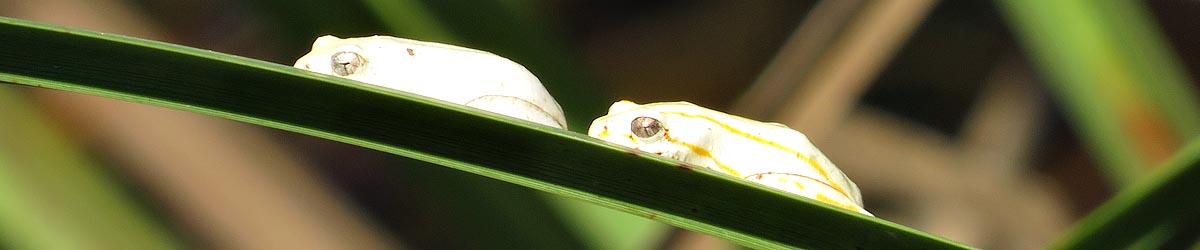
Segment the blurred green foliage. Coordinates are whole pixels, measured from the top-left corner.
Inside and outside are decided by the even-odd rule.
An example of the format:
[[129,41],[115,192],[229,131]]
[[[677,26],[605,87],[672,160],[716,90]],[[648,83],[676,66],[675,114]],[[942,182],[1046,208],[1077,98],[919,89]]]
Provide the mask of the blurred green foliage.
[[[1048,78],[1046,82],[1057,96],[1064,110],[1102,167],[1110,182],[1119,187],[1127,186],[1138,180],[1167,153],[1156,153],[1141,141],[1160,139],[1167,140],[1150,142],[1174,144],[1172,148],[1197,135],[1200,130],[1200,107],[1188,78],[1141,4],[1127,1],[1100,2],[1067,0],[1059,1],[1018,0],[998,2],[1007,15],[1015,33],[1028,53]],[[1152,138],[1157,134],[1170,134],[1171,138]]]
[[0,242],[9,247],[20,249],[185,249],[166,226],[139,204],[125,188],[111,178],[111,174],[96,165],[39,112],[33,104],[13,88],[0,88],[0,175]]

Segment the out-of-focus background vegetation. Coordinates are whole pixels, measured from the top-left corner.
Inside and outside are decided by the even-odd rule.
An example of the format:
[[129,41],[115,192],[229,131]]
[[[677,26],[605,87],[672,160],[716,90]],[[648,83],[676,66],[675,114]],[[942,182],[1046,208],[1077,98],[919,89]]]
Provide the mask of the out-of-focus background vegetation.
[[[581,132],[614,101],[625,98],[639,103],[682,100],[756,119],[782,122],[804,132],[862,188],[867,208],[882,218],[983,249],[1041,249],[1099,204],[1148,173],[1200,131],[1194,82],[1200,70],[1200,37],[1196,31],[1200,2],[1091,3],[1084,1],[930,1],[464,1],[0,0],[0,15],[169,42],[291,65],[319,35],[358,36],[381,34],[460,45],[490,51],[517,61],[539,76],[563,106],[573,131]],[[228,249],[730,249],[738,247],[716,238],[675,229],[664,224],[486,178],[348,145],[187,112],[58,91],[0,84],[0,248],[123,249],[203,248]]]

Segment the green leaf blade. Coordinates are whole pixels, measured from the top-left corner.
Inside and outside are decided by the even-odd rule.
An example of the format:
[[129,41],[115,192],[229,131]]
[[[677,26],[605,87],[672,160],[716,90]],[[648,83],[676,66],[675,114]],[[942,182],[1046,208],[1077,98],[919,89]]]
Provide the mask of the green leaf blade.
[[[1125,248],[1148,233],[1157,230],[1175,230],[1156,228],[1162,225],[1170,225],[1176,223],[1194,223],[1200,216],[1200,199],[1195,199],[1195,192],[1200,189],[1200,139],[1195,139],[1152,175],[1140,182],[1124,190],[1081,220],[1055,243],[1053,249],[1096,249]],[[1176,232],[1165,232],[1169,235]]]
[[0,45],[0,81],[78,92],[196,112],[302,133],[383,151],[599,204],[717,236],[755,248],[879,249],[884,248],[921,249],[965,249],[969,247],[875,218],[871,218],[791,195],[696,169],[669,160],[605,143],[581,134],[555,129],[414,95],[362,85],[352,81],[298,70],[287,66],[174,45],[0,18],[0,37],[7,37]]

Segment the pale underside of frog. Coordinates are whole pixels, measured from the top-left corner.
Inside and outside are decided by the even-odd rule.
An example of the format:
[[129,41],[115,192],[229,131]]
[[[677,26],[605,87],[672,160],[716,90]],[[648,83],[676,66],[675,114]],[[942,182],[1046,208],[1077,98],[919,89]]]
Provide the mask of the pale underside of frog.
[[596,119],[589,129],[589,135],[610,142],[686,162],[743,179],[796,194],[849,210],[872,215],[863,208],[860,190],[851,180],[814,146],[803,134],[778,123],[765,123],[723,113],[685,102],[669,102],[640,105],[626,100],[612,104],[608,115]]
[[489,111],[558,128],[566,128],[566,122],[561,108],[536,77],[524,67],[506,58],[487,52],[455,46],[386,36],[377,36],[343,39],[327,35],[316,39],[310,52],[296,61],[294,67],[320,73],[347,78],[374,85],[394,89]]

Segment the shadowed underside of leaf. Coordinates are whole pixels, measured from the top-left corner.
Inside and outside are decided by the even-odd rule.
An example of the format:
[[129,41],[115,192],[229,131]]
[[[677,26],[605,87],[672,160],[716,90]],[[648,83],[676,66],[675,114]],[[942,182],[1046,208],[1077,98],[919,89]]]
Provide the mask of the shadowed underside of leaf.
[[538,125],[425,98],[357,84],[353,81],[305,72],[291,67],[175,45],[30,23],[12,19],[0,19],[0,81],[90,94],[196,112],[316,136],[404,156],[549,192],[592,202],[693,230],[708,233],[756,248],[879,249],[963,249],[968,247],[882,220],[870,218],[774,190],[759,187],[662,158],[610,145],[579,134]]

